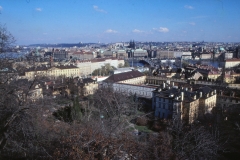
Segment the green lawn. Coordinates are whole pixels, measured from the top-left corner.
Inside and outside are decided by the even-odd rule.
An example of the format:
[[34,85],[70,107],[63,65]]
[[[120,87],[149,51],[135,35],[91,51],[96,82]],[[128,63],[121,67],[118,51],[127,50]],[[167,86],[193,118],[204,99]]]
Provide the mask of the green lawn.
[[149,129],[145,126],[141,126],[135,125],[135,130],[136,128],[139,132],[152,133],[153,133],[153,131]]

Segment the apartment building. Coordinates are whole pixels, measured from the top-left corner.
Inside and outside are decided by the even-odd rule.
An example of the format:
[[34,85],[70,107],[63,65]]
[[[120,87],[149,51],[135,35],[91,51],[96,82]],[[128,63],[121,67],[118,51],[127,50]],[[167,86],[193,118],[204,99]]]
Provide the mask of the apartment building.
[[227,68],[235,67],[239,65],[240,63],[240,59],[234,58],[232,59],[226,59],[224,62],[224,67]]
[[172,119],[178,118],[188,123],[192,123],[198,118],[203,116],[204,114],[211,113],[212,108],[216,106],[216,91],[215,91],[208,87],[202,87],[197,89],[187,88],[180,88],[176,86],[164,83],[163,84],[163,85],[157,89],[153,91],[152,106],[152,108],[155,112],[155,116],[160,118],[169,119],[174,118]]
[[146,76],[142,73],[138,71],[134,70],[133,71],[120,73],[118,74],[114,74],[110,76],[102,82],[110,84],[117,83],[129,84],[133,84],[137,85],[144,84],[146,80]]
[[132,84],[120,83],[114,83],[113,86],[114,91],[125,93],[126,93],[127,95],[134,94],[138,97],[146,98],[151,99],[152,97],[152,91],[156,89],[157,88],[156,86],[144,85],[145,84],[139,85]]
[[50,67],[46,65],[45,66],[35,67],[29,68],[26,72],[25,70],[25,74],[24,78],[31,79],[29,80],[34,79],[35,76],[41,76],[54,77],[52,78],[61,76],[68,77],[75,77],[79,76],[80,72],[80,68],[77,67],[72,65],[61,65]]
[[112,59],[106,58],[100,58],[96,59],[88,60],[76,61],[75,65],[80,69],[80,74],[79,72],[80,76],[82,76],[92,74],[93,71],[100,68],[106,64],[108,64],[113,67],[118,68],[119,64],[125,65],[123,64],[125,63],[123,59],[111,58]]

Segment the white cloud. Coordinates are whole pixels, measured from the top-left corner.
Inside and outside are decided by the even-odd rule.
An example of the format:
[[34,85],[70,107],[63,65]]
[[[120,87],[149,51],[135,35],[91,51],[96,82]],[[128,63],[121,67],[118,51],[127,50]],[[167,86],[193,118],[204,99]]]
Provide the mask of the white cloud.
[[197,24],[194,22],[190,22],[189,24],[194,26],[195,25]]
[[187,9],[194,9],[194,7],[187,5],[183,6]]
[[0,7],[0,11],[3,9],[1,5]]
[[107,13],[105,10],[99,8],[99,7],[95,5],[94,4],[93,9],[98,12]]
[[145,31],[137,30],[139,29],[135,29],[131,32],[138,33],[143,33]]
[[109,29],[104,32],[108,33],[117,33],[118,31],[110,29]]
[[165,27],[162,27],[158,28],[153,28],[153,30],[155,30],[159,32],[163,32],[164,33],[169,32],[169,29]]
[[42,10],[42,8],[36,8],[35,10],[39,12],[43,11]]

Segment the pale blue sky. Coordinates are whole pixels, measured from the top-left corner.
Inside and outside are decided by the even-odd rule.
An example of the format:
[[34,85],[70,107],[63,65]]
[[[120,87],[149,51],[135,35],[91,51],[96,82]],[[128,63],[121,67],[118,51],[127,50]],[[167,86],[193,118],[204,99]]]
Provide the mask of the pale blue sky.
[[17,44],[54,43],[100,42],[108,43],[111,42],[128,41],[132,39],[136,41],[207,41],[240,42],[240,0],[120,0],[30,0],[0,0],[0,23],[6,26],[11,33],[17,38]]

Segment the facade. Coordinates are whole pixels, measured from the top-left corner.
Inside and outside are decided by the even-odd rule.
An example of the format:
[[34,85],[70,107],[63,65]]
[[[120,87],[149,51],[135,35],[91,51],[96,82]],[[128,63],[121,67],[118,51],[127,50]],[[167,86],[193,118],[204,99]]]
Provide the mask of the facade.
[[239,59],[233,58],[235,59],[226,59],[224,62],[224,67],[227,68],[235,67],[239,65],[240,63],[240,59]]
[[208,87],[202,87],[198,89],[199,97],[199,117],[203,116],[205,114],[211,113],[212,110],[215,106],[216,108],[217,95],[216,90],[214,90]]
[[113,58],[111,57],[115,58],[116,56],[116,55],[115,51],[111,50],[107,50],[102,53],[100,53],[102,59],[103,58]]
[[92,73],[93,71],[91,68],[92,63],[90,63],[92,62],[88,60],[84,60],[82,61],[78,61],[74,64],[79,68],[80,72],[79,75],[82,76],[88,75]]
[[147,51],[142,49],[138,49],[134,50],[134,54],[133,52],[134,57],[147,57],[148,55]]
[[237,73],[232,70],[233,71],[228,71],[224,73],[223,81],[226,83],[235,83],[235,82],[240,80],[240,73]]
[[67,59],[68,57],[68,52],[64,50],[54,50],[53,48],[53,57],[56,59]]
[[137,85],[121,83],[114,83],[113,86],[114,91],[125,93],[129,95],[131,94],[135,94],[138,97],[148,98],[151,99],[152,97],[152,91],[156,89],[158,87],[154,86],[142,85]]
[[39,76],[56,77],[62,76],[67,77],[75,77],[79,76],[80,70],[78,67],[71,65],[58,65],[60,66],[49,67],[45,66],[39,67],[30,68],[26,71],[25,72],[25,78],[30,79],[30,80],[35,78],[35,76]]
[[156,57],[162,59],[162,58],[166,59],[166,58],[170,59],[175,58],[192,59],[192,55],[191,52],[174,51],[172,51],[164,50],[166,51],[160,50],[158,50],[157,53]]
[[232,53],[227,52],[223,53],[223,58],[224,60],[228,59],[232,59],[233,57],[233,53]]
[[69,58],[75,58],[85,60],[90,60],[94,58],[96,58],[96,56],[95,52],[93,52],[87,51],[89,52],[83,51],[76,51],[78,52],[69,53]]
[[192,53],[190,52],[174,52],[173,55],[175,58],[182,58],[183,57],[185,59],[191,59],[192,57]]
[[174,58],[174,51],[166,51],[158,50],[157,53],[156,58],[161,58],[159,59],[168,58],[169,59],[170,57],[170,59],[173,58]]
[[102,59],[98,58],[100,59],[84,60],[80,61],[76,61],[75,65],[80,69],[80,76],[83,76],[92,74],[93,71],[100,68],[106,64],[108,64],[113,67],[118,68],[119,64],[125,65],[123,64],[125,63],[123,59],[119,59],[113,58],[110,59],[106,58],[100,58]]
[[209,60],[213,58],[213,55],[211,54],[201,54],[200,57],[201,60]]
[[84,79],[79,79],[78,83],[77,84],[79,92],[79,95],[82,96],[87,96],[94,93],[98,88],[98,84],[97,81],[90,78],[86,78]]
[[128,55],[126,51],[124,50],[118,50],[117,53],[116,57],[122,59],[128,58]]
[[113,71],[114,75],[115,74],[126,72],[129,72],[133,70],[135,68],[131,67],[127,67],[123,68],[119,68]]
[[172,118],[179,118],[184,121],[188,123],[192,123],[198,118],[203,116],[204,114],[211,113],[212,108],[216,106],[216,91],[215,91],[208,87],[202,87],[198,89],[193,91],[191,88],[179,88],[173,85],[168,85],[170,84],[163,83],[163,85],[159,88],[157,90],[153,91],[152,108],[155,112],[155,116],[161,118],[167,118],[171,119]]
[[234,104],[238,104],[239,106],[240,102],[240,98],[238,97],[230,96],[222,95],[218,95],[217,98],[217,103],[216,105],[217,107],[226,108]]
[[152,49],[148,50],[148,58],[155,58],[157,54],[157,50],[150,50]]

